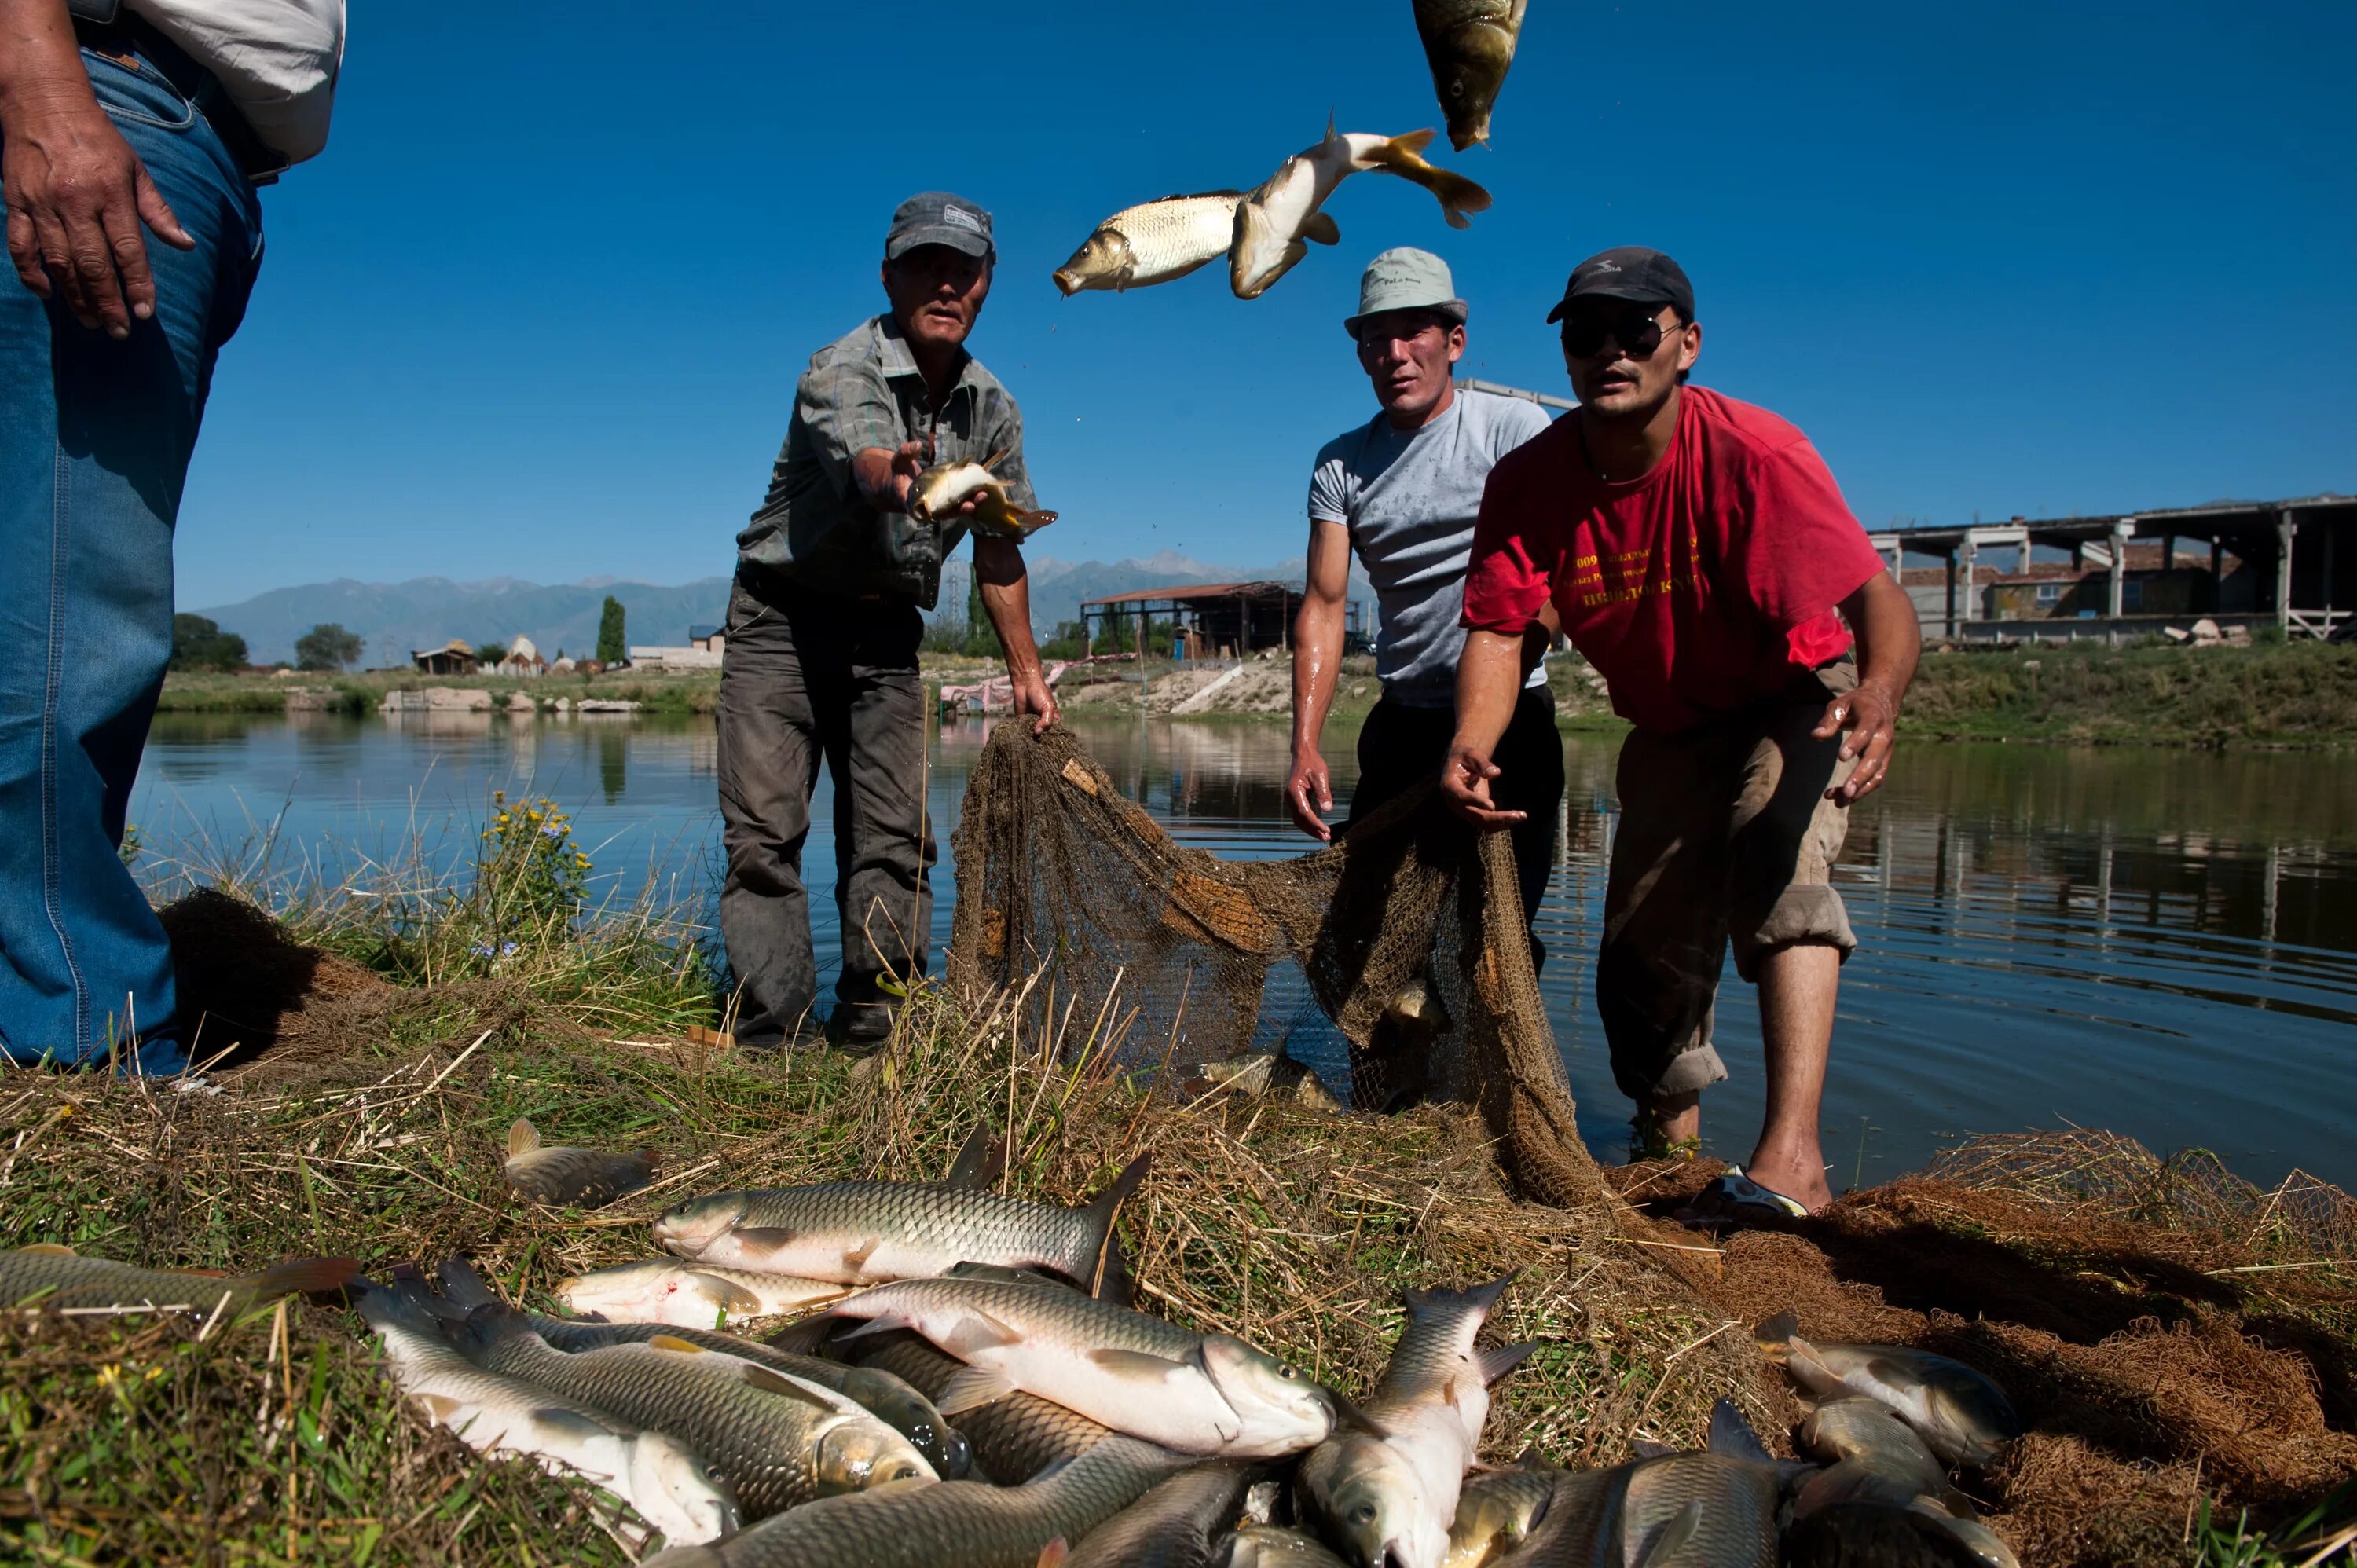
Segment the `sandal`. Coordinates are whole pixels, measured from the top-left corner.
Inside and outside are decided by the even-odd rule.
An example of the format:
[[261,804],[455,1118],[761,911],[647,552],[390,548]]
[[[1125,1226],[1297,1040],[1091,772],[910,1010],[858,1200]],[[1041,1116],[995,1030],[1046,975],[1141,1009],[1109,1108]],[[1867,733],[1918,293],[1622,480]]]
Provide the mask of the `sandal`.
[[1674,1215],[1678,1223],[1694,1228],[1743,1229],[1753,1228],[1781,1229],[1793,1220],[1808,1219],[1810,1213],[1800,1202],[1756,1183],[1735,1165],[1703,1187],[1689,1205]]

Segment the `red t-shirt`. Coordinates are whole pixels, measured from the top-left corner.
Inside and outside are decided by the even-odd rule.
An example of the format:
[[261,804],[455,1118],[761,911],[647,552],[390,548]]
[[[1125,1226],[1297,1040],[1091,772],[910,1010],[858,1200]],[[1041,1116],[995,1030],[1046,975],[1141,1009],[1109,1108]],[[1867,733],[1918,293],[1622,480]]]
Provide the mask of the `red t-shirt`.
[[1781,690],[1794,675],[1843,654],[1851,640],[1834,607],[1885,567],[1813,447],[1795,427],[1770,413],[1690,384],[1681,389],[1676,429],[1669,451],[1647,476],[1623,484],[1598,480],[1582,456],[1577,415],[1567,416],[1500,461],[1490,475],[1473,537],[1463,622],[1468,627],[1519,635],[1551,596],[1572,643],[1608,680],[1616,711],[1643,730],[1681,731]]

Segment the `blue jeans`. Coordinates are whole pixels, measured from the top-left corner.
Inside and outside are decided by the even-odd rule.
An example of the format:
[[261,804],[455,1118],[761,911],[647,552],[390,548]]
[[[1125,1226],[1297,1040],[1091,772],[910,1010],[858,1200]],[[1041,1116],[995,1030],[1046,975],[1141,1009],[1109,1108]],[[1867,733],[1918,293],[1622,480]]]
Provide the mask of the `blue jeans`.
[[17,1063],[101,1064],[109,1056],[162,1072],[184,1064],[169,947],[156,916],[118,854],[131,791],[173,643],[173,530],[218,351],[239,326],[262,252],[257,197],[205,118],[144,60],[135,68],[83,51],[96,96],[198,245],[185,253],[145,235],[157,293],[157,313],[117,343],[0,274],[0,1051]]

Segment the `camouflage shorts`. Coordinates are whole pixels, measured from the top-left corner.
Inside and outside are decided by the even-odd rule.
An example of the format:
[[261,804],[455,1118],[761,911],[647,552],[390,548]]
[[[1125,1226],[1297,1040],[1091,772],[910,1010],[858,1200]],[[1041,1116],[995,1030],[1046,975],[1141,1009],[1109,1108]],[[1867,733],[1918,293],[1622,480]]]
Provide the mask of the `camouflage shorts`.
[[1811,736],[1832,696],[1855,687],[1856,667],[1846,660],[1816,671],[1782,699],[1674,735],[1632,732],[1618,760],[1618,791],[1621,811],[1611,855],[1597,992],[1616,1082],[1632,1100],[1697,1090],[1727,1076],[1711,1042],[1717,988],[1730,942],[1739,976],[1753,981],[1761,954],[1787,946],[1822,943],[1847,956],[1857,943],[1830,872],[1846,832],[1847,810],[1824,798],[1855,765],[1839,757],[1840,739]]

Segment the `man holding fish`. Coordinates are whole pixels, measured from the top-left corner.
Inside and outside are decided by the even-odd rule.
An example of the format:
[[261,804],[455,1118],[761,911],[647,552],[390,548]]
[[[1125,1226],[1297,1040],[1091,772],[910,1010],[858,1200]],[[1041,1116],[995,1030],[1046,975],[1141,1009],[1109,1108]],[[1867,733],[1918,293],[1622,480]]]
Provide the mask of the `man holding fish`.
[[1916,618],[1813,448],[1797,429],[1766,411],[1685,383],[1702,345],[1690,282],[1676,263],[1655,250],[1622,246],[1580,263],[1553,313],[1580,409],[1500,463],[1484,491],[1466,587],[1456,723],[1441,788],[1463,816],[1481,826],[1521,825],[1527,812],[1503,797],[1517,766],[1501,751],[1525,669],[1524,640],[1552,610],[1577,647],[1609,680],[1616,710],[1635,725],[1618,762],[1620,822],[1613,846],[1597,991],[1617,1082],[1635,1101],[1638,1153],[1667,1152],[1698,1136],[1700,1091],[1727,1075],[1711,1041],[1716,988],[1730,941],[1739,974],[1759,986],[1768,1079],[1765,1125],[1751,1158],[1706,1188],[1689,1217],[1719,1223],[1798,1216],[1830,1202],[1817,1124],[1842,962],[1857,944],[1830,874],[1854,802],[1884,781],[1897,714],[1921,651]]
[[[1454,735],[1464,578],[1485,480],[1499,459],[1549,428],[1549,419],[1535,403],[1455,388],[1451,372],[1466,349],[1468,308],[1439,256],[1404,247],[1378,254],[1362,276],[1359,312],[1345,321],[1381,409],[1372,420],[1329,443],[1318,455],[1310,484],[1306,599],[1295,625],[1293,758],[1286,797],[1296,824],[1323,841],[1334,799],[1320,739],[1338,681],[1351,556],[1355,551],[1379,596],[1377,669],[1383,693],[1358,736],[1359,781],[1349,809],[1351,822],[1431,777]],[[1532,918],[1547,882],[1565,768],[1552,698],[1535,661],[1498,746],[1511,768],[1505,789],[1522,817],[1512,832],[1525,920]]]
[[818,979],[801,860],[820,758],[834,777],[842,963],[826,1037],[842,1046],[874,1047],[889,1032],[888,979],[924,972],[931,918],[930,868],[936,856],[923,802],[925,718],[917,656],[924,610],[937,602],[941,564],[969,530],[984,607],[1005,650],[1016,709],[1044,726],[1057,715],[1032,637],[1021,535],[1043,521],[1025,472],[1020,414],[1013,396],[964,348],[991,287],[996,257],[989,213],[957,196],[927,191],[900,203],[887,234],[880,277],[890,307],[815,354],[798,384],[793,416],[763,505],[739,536],[718,714],[718,774],[727,865],[719,909],[723,937],[739,987],[734,1034],[740,1046],[769,1048],[809,1039]]

